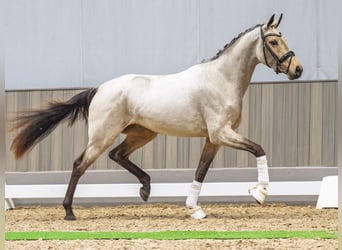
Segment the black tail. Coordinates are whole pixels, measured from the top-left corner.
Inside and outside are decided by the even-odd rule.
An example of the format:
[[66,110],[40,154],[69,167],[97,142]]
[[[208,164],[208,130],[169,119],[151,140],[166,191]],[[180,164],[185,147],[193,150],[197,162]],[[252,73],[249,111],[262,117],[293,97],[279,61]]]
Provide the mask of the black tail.
[[79,119],[83,119],[87,122],[90,103],[97,91],[97,88],[93,88],[82,92],[76,95],[67,101],[65,102],[50,102],[46,108],[38,110],[23,112],[14,120],[15,124],[13,130],[20,129],[20,132],[17,134],[12,143],[11,148],[16,158],[22,157],[26,152],[30,150],[38,143],[50,134],[57,126],[61,121],[69,121],[69,126],[71,126]]

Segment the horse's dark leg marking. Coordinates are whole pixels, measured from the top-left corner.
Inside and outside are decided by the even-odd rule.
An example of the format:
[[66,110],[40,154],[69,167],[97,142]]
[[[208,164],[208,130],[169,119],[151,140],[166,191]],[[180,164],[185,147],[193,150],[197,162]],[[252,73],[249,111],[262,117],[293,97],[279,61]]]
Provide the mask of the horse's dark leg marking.
[[72,209],[72,205],[74,193],[79,179],[83,174],[89,165],[80,166],[82,162],[84,155],[84,151],[74,162],[72,173],[69,183],[68,187],[63,203],[66,213],[65,220],[74,220],[76,219]]
[[63,203],[66,213],[65,220],[74,220],[76,219],[73,212],[72,208],[72,204],[75,190],[78,182],[80,178],[85,172],[88,168],[108,146],[108,144],[103,144],[101,139],[100,142],[93,142],[89,144],[84,152],[74,161],[72,173],[69,183],[68,187]]
[[204,179],[208,171],[209,167],[213,160],[220,146],[219,144],[212,144],[207,137],[206,143],[203,149],[197,169],[195,175],[195,179],[191,185],[187,198],[185,203],[188,208],[192,218],[197,219],[202,219],[206,217],[206,215],[203,211],[197,204],[198,199]]
[[209,168],[209,167],[213,160],[217,152],[220,147],[219,145],[215,145],[213,144],[207,139],[201,155],[200,161],[195,174],[195,180],[202,183],[203,182]]
[[243,139],[241,142],[232,140],[234,144],[235,145],[231,146],[237,149],[241,149],[247,151],[251,153],[257,157],[264,156],[265,154],[264,150],[260,145],[253,142],[246,138],[243,138]]
[[258,157],[266,155],[262,147],[239,134],[229,127],[228,129],[224,130],[217,136],[218,140],[217,142],[215,139],[215,143],[224,145],[229,146],[233,148],[247,151]]
[[141,126],[137,125],[132,125],[122,132],[128,135],[123,142],[109,153],[110,158],[118,163],[124,168],[137,177],[141,184],[143,185],[140,190],[140,195],[143,200],[146,201],[148,200],[150,193],[150,176],[146,172],[141,169],[128,159],[131,153],[143,146],[149,142],[156,137],[156,133]]

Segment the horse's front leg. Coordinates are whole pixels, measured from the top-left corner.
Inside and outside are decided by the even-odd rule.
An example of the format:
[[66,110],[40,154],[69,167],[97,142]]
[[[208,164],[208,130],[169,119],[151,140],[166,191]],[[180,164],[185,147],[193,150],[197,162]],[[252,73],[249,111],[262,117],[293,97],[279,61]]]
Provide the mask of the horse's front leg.
[[207,138],[207,140],[201,155],[200,161],[195,174],[195,179],[191,185],[190,190],[188,196],[186,200],[186,205],[188,208],[192,218],[197,219],[202,219],[206,217],[206,215],[201,208],[197,203],[199,195],[201,190],[202,184],[207,173],[208,169],[214,158],[220,146],[212,144]]
[[233,148],[247,151],[253,154],[256,158],[257,164],[258,180],[258,184],[248,190],[249,192],[259,204],[263,204],[268,193],[267,190],[269,182],[268,166],[267,161],[266,154],[261,146],[253,142],[242,136],[229,127],[227,125],[225,128],[215,132],[216,133],[212,133],[210,139],[215,143],[222,144]]

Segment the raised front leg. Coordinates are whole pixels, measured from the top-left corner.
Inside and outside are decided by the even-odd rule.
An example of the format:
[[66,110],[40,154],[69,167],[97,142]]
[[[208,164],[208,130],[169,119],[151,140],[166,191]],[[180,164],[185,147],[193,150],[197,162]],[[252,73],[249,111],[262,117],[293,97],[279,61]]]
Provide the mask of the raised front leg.
[[192,218],[197,219],[202,219],[206,217],[206,215],[202,209],[197,204],[198,198],[201,190],[202,184],[209,168],[209,167],[213,160],[220,146],[212,144],[207,138],[206,143],[201,155],[200,161],[195,174],[195,179],[191,185],[190,189],[189,194],[186,200],[186,205],[188,208]]
[[259,204],[263,204],[268,193],[267,190],[269,182],[269,178],[267,160],[266,155],[262,147],[259,145],[242,136],[229,127],[227,126],[224,128],[219,130],[212,133],[210,138],[212,142],[232,147],[233,148],[247,151],[255,155],[257,163],[258,181],[257,185],[249,189],[249,193],[254,197]]
[[268,188],[269,180],[268,167],[266,155],[261,156],[256,158],[257,162],[258,178],[258,182],[256,186],[251,187],[248,191],[259,204],[263,204],[267,195],[268,195]]

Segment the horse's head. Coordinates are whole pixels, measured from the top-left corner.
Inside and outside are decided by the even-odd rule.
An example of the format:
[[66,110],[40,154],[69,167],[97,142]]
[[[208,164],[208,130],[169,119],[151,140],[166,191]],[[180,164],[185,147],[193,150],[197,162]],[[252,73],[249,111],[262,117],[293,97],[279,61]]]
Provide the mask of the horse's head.
[[283,36],[277,29],[281,21],[283,15],[281,14],[279,18],[276,21],[273,14],[271,17],[264,25],[260,26],[260,33],[262,44],[262,48],[258,54],[259,60],[269,67],[274,69],[276,73],[285,73],[291,81],[300,77],[303,71],[303,67],[298,61],[296,57],[294,52],[289,49]]

